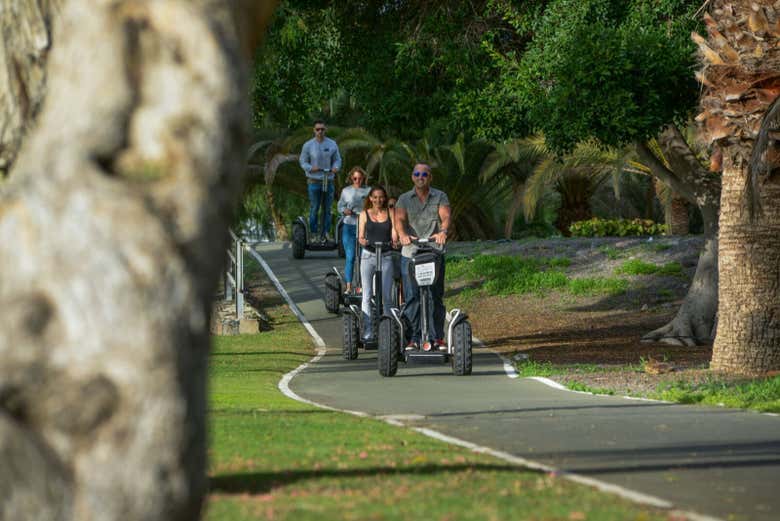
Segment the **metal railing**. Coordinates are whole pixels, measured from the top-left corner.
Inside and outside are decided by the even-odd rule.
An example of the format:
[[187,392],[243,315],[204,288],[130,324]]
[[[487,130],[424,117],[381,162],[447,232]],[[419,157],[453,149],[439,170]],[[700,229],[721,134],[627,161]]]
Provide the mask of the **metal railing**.
[[244,243],[232,230],[228,230],[232,239],[227,251],[229,261],[225,273],[225,301],[233,301],[233,294],[235,291],[236,315],[236,319],[241,320],[244,315],[244,261],[243,257]]

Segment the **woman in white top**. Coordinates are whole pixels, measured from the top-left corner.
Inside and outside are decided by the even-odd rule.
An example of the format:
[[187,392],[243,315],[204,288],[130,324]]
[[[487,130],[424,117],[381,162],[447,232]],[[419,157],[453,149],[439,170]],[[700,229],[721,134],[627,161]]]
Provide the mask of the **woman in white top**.
[[338,210],[344,217],[341,238],[345,253],[344,279],[346,284],[345,292],[352,292],[353,271],[354,267],[358,218],[370,189],[365,186],[366,178],[366,173],[361,167],[357,166],[351,169],[348,176],[348,180],[351,184],[343,189],[337,206]]

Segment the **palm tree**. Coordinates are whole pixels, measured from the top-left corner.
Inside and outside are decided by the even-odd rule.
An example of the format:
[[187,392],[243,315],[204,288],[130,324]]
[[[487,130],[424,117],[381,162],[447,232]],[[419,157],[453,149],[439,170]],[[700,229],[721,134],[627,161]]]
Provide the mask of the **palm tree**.
[[509,208],[504,223],[504,238],[511,239],[515,220],[522,206],[525,184],[532,174],[534,170],[549,154],[543,147],[538,146],[537,140],[532,139],[517,139],[502,143],[496,144],[494,149],[487,155],[480,170],[480,178],[483,183],[493,183],[505,188],[508,197]]
[[[270,140],[262,140],[255,143],[249,148],[248,157],[248,168],[250,173],[247,191],[260,182],[265,185],[265,192],[269,213],[273,221],[276,237],[281,240],[287,240],[288,236],[285,218],[278,205],[274,193],[274,187],[306,198],[306,186],[305,181],[296,169],[290,169],[284,170],[284,175],[278,175],[285,165],[297,164],[301,146],[310,136],[310,129],[300,129],[293,134]],[[263,174],[261,178],[250,174],[257,173]]]
[[777,172],[776,135],[780,109],[777,101],[780,85],[777,65],[780,61],[780,17],[769,1],[714,0],[706,6],[710,14],[703,15],[709,36],[706,40],[697,34],[692,35],[699,45],[703,66],[697,75],[702,84],[701,113],[697,118],[707,142],[716,144],[722,152],[722,185],[719,233],[719,284],[718,321],[711,368],[732,373],[759,374],[780,369],[780,192]]
[[592,218],[590,199],[601,185],[621,172],[625,159],[625,154],[614,149],[606,148],[592,141],[583,142],[577,145],[572,152],[560,158],[551,153],[545,145],[543,136],[528,137],[529,145],[537,148],[540,159],[526,184],[523,200],[526,217],[531,218],[545,195],[551,189],[556,191],[561,197],[561,204],[555,224],[556,228],[564,235],[568,236],[571,222]]
[[479,139],[467,142],[464,136],[460,133],[453,142],[444,144],[428,136],[418,141],[416,149],[417,159],[428,162],[432,168],[435,187],[447,193],[452,211],[451,238],[463,240],[488,239],[495,237],[494,214],[495,206],[493,202],[501,199],[501,189],[496,185],[481,183],[479,174],[487,156],[495,148],[489,141]]

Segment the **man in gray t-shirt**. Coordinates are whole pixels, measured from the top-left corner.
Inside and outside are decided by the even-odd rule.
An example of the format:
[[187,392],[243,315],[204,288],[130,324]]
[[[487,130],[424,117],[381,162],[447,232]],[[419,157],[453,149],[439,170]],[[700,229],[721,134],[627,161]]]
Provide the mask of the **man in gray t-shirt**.
[[[403,279],[405,304],[404,313],[412,327],[407,349],[422,345],[423,350],[446,349],[444,342],[444,325],[445,309],[443,301],[445,269],[444,247],[446,243],[451,214],[450,204],[446,193],[431,187],[432,175],[430,166],[424,163],[417,163],[413,169],[412,178],[414,189],[401,195],[396,204],[395,226],[402,246],[401,270]],[[434,331],[428,333],[434,337],[421,339],[419,291],[414,277],[409,274],[409,259],[415,254],[417,247],[411,241],[418,238],[429,238],[435,241],[435,246],[442,251],[439,276],[431,288],[433,305],[429,307],[429,323],[433,324]]]

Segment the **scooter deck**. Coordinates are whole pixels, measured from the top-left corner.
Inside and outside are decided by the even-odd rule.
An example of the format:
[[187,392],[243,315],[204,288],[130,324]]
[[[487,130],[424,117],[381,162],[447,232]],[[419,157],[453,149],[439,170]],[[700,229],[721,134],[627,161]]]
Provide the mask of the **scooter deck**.
[[407,363],[440,364],[444,363],[448,361],[448,355],[446,352],[434,351],[427,352],[419,350],[412,350],[408,351],[404,351],[404,355]]
[[315,242],[306,244],[306,249],[312,251],[322,251],[333,250],[337,249],[338,245],[335,241],[328,241],[324,242]]

